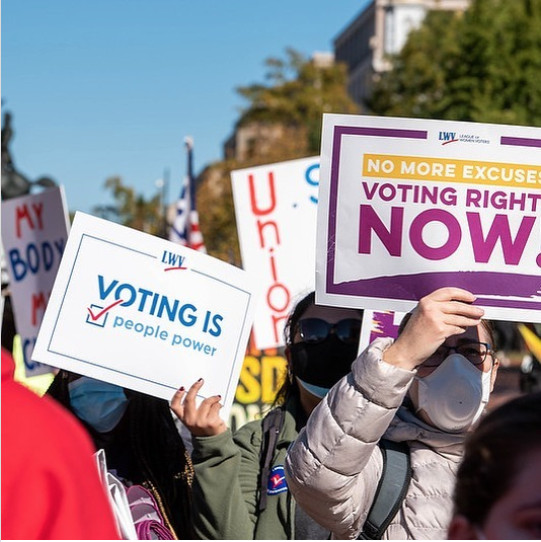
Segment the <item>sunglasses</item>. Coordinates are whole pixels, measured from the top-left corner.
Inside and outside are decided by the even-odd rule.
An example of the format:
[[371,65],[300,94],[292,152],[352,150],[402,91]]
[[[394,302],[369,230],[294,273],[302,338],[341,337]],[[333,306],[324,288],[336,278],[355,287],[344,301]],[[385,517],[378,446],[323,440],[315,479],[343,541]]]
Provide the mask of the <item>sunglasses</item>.
[[358,343],[360,334],[361,325],[361,321],[357,319],[344,319],[332,324],[324,320],[317,318],[307,318],[299,321],[298,327],[303,342],[313,344],[321,342],[328,338],[332,332],[339,340],[347,344],[353,344]]

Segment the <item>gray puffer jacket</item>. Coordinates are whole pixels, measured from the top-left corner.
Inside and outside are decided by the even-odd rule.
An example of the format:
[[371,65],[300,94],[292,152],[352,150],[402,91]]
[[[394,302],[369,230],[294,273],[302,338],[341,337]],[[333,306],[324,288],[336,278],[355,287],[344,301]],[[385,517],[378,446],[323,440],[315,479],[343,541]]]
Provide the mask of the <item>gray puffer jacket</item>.
[[407,441],[411,451],[412,478],[405,498],[398,513],[383,535],[383,539],[445,539],[452,511],[452,494],[456,471],[462,456],[464,434],[451,434],[440,431],[422,422],[401,404],[414,377],[414,372],[395,367],[382,360],[382,353],[391,343],[392,339],[377,339],[352,363],[352,372],[337,383],[313,412],[307,424],[289,450],[286,465],[287,483],[297,502],[314,519],[333,533],[333,538],[355,539],[360,533],[373,500],[382,470],[382,455],[377,444],[382,436],[396,442]]

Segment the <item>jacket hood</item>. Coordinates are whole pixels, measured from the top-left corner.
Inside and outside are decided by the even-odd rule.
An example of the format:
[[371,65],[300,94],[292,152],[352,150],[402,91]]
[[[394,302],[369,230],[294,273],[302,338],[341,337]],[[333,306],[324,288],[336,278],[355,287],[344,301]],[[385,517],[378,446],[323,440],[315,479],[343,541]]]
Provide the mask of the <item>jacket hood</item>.
[[385,433],[385,437],[395,442],[410,441],[416,441],[435,450],[442,455],[451,458],[455,457],[460,460],[462,456],[464,442],[466,433],[450,433],[442,431],[422,421],[412,412],[407,407],[401,406]]

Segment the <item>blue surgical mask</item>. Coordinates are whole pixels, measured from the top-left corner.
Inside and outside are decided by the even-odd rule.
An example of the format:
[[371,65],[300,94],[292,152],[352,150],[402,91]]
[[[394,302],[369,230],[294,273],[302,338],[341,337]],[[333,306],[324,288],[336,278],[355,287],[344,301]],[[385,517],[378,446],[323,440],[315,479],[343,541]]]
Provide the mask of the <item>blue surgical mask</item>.
[[82,377],[68,384],[71,406],[77,417],[95,429],[98,433],[105,433],[114,429],[118,424],[122,418],[126,410],[128,404],[128,400],[124,392],[123,388],[112,384],[86,377]]
[[330,388],[322,387],[311,384],[304,381],[297,377],[296,378],[300,385],[307,391],[313,395],[321,399],[325,397],[328,392]]

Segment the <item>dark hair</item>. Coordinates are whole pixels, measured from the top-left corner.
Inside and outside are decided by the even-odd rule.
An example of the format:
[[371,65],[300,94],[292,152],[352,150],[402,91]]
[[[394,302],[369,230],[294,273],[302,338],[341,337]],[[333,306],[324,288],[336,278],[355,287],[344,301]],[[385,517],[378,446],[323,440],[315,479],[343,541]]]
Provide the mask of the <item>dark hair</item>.
[[454,496],[455,514],[465,516],[472,524],[482,527],[493,505],[510,490],[521,467],[523,458],[537,448],[541,448],[541,392],[523,395],[511,400],[489,413],[467,439],[463,460],[458,470]]
[[[284,328],[284,340],[287,349],[292,344],[299,320],[309,307],[315,304],[315,291],[311,291],[297,302],[294,308],[287,318]],[[288,362],[287,372],[284,376],[284,380],[276,395],[273,406],[277,406],[282,405],[291,397],[299,394],[298,384],[290,373],[290,366]]]
[[309,307],[315,304],[315,292],[313,291],[306,295],[306,296],[299,300],[294,309],[290,314],[286,322],[284,329],[284,336],[286,347],[292,344],[299,320]]
[[[315,305],[315,291],[311,291],[298,301],[286,321],[284,328],[284,341],[287,349],[293,343],[295,334],[297,331],[299,321],[310,306]],[[298,385],[296,380],[291,372],[291,367],[288,362],[287,373],[285,376],[284,381],[277,393],[273,406],[278,406],[283,404],[291,397],[299,393]],[[362,315],[362,309],[358,309],[359,313]]]
[[[160,503],[172,525],[177,536],[182,539],[193,539],[191,508],[191,486],[194,474],[192,462],[175,424],[167,401],[134,391],[125,389],[126,394],[129,398],[128,408],[118,429],[126,431],[126,438],[121,442],[126,454],[130,452],[134,463],[133,468],[134,478],[130,482],[147,486],[156,491],[161,499]],[[60,370],[47,391],[47,395],[51,396],[74,414],[70,404],[68,384],[80,375]],[[81,420],[87,429],[97,448],[100,447],[100,435]],[[124,450],[119,450],[120,455]],[[114,464],[109,466],[115,468]]]

